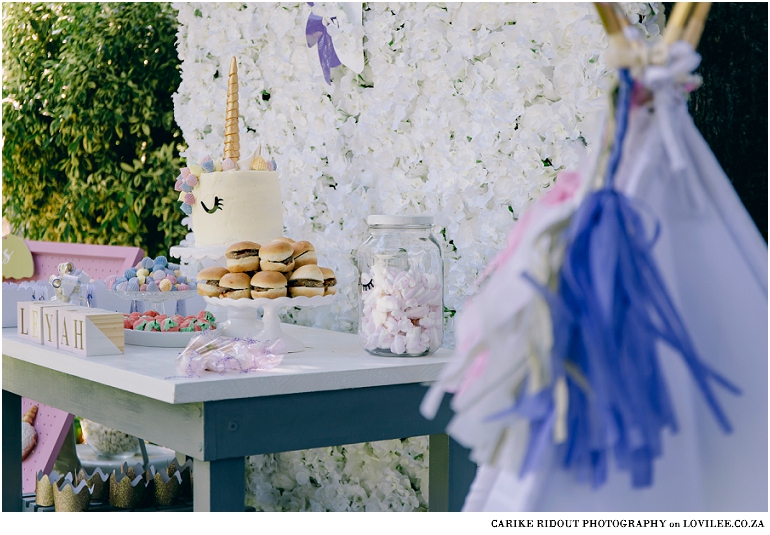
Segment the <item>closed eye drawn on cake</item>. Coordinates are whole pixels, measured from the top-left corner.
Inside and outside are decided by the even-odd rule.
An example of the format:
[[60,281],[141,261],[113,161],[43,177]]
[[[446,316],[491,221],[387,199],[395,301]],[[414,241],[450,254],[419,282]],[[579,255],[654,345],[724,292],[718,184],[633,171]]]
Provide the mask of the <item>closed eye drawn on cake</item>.
[[362,287],[364,291],[367,291],[373,289],[374,286],[373,281],[370,281],[370,282],[366,284],[362,284]]
[[201,201],[201,205],[206,212],[210,214],[212,214],[218,210],[223,210],[223,206],[222,201],[218,196],[215,196],[214,200],[214,204],[212,208],[210,209],[205,205],[203,201]]

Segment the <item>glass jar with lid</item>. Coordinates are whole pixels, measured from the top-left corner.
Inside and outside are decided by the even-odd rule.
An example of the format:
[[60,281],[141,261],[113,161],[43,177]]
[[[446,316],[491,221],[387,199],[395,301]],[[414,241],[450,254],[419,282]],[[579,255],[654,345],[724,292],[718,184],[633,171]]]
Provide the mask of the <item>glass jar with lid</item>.
[[404,216],[372,215],[367,218],[370,233],[356,254],[360,276],[359,295],[359,338],[364,349],[375,356],[424,356],[432,354],[440,347],[443,339],[443,263],[441,247],[431,233],[433,218],[429,216]]

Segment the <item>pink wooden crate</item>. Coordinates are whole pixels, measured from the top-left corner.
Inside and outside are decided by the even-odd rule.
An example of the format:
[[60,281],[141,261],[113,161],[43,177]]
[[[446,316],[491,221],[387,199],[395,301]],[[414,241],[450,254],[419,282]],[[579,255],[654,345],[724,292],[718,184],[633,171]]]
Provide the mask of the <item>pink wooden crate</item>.
[[58,274],[58,264],[65,262],[72,261],[75,267],[84,271],[93,279],[103,279],[112,274],[123,274],[125,270],[136,265],[144,256],[144,252],[141,248],[120,246],[48,242],[24,240],[32,253],[34,268],[34,275],[29,279],[22,280],[47,280],[52,274]]
[[[144,251],[137,247],[45,242],[25,240],[33,258],[34,273],[31,278],[14,281],[31,280],[47,280],[51,275],[58,274],[58,264],[65,262],[72,262],[76,268],[81,269],[93,279],[104,279],[110,275],[123,274],[125,270],[136,265],[144,256]],[[37,472],[41,470],[45,473],[50,473],[75,416],[27,398],[22,398],[22,415],[33,405],[38,405],[38,411],[34,425],[38,435],[38,443],[22,464],[23,473],[22,490],[25,494],[34,493]]]

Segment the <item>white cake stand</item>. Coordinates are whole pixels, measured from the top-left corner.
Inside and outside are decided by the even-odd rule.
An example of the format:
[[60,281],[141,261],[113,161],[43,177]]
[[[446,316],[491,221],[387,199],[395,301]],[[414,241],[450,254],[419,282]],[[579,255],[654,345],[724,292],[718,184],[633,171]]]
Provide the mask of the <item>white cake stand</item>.
[[225,255],[227,247],[223,246],[201,247],[194,247],[172,246],[169,251],[169,255],[175,258],[179,258],[183,268],[183,274],[194,277],[200,270],[207,267],[216,266],[226,267],[226,259]]
[[[222,326],[224,335],[233,337],[254,339],[261,342],[273,341],[283,341],[286,353],[303,352],[306,347],[302,341],[283,332],[278,313],[280,309],[287,307],[308,307],[326,305],[335,301],[336,295],[317,297],[284,297],[273,299],[264,298],[256,299],[236,299],[203,297],[208,304],[222,306],[228,309],[228,322]],[[258,308],[264,309],[262,321],[262,326],[258,319]]]

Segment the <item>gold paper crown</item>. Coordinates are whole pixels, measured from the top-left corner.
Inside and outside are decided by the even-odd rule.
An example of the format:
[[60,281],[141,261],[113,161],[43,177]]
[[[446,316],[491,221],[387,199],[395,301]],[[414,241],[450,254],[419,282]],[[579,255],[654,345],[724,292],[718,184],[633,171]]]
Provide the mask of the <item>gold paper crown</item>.
[[235,162],[240,158],[239,132],[238,123],[239,108],[238,93],[238,79],[236,58],[232,57],[229,71],[228,80],[225,131],[224,158],[229,158]]

